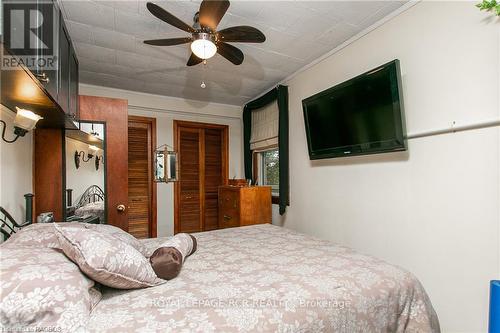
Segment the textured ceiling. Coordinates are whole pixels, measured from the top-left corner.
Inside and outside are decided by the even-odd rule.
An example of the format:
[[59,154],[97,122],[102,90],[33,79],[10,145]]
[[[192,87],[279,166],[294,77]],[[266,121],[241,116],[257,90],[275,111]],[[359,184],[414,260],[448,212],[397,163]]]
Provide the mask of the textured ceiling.
[[[146,45],[141,42],[146,39],[190,36],[188,34],[159,20],[148,12],[144,1],[85,1],[61,0],[62,10],[80,62],[80,79],[82,83],[218,103],[241,105],[315,59],[326,53],[403,5],[400,1],[232,1],[229,9],[219,25],[219,29],[237,25],[251,25],[261,30],[268,38],[264,44],[233,44],[244,51],[245,59],[242,65],[235,66],[219,55],[209,60],[207,66],[199,65],[190,68],[185,65],[190,53],[188,44],[178,46],[160,47]],[[190,24],[199,7],[200,1],[154,1],[160,6]],[[202,80],[208,85],[204,90],[199,87]]]

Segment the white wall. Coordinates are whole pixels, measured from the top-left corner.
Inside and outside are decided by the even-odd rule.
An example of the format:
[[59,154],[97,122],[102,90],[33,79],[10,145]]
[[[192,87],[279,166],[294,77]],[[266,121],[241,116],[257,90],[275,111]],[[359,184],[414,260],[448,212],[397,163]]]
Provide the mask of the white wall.
[[[28,132],[25,136],[18,139],[15,143],[9,144],[0,139],[0,205],[10,213],[18,223],[25,222],[26,215],[24,194],[33,193],[32,186],[32,156],[33,142],[32,132]],[[0,104],[0,119],[7,122],[6,139],[14,139],[13,126],[13,121],[16,114]],[[0,124],[0,136],[3,129]],[[0,241],[4,238],[0,237]]]
[[[244,177],[242,157],[242,122],[241,117],[242,111],[240,107],[221,104],[193,101],[176,98],[134,92],[109,88],[86,85],[80,85],[80,94],[127,99],[129,107],[128,114],[156,118],[157,134],[157,146],[164,144],[173,145],[173,120],[180,120],[213,123],[229,125],[229,178],[239,178]],[[157,184],[157,215],[158,237],[173,235],[174,214],[173,184]]]
[[[66,189],[73,189],[72,195],[73,205],[77,203],[85,190],[92,185],[96,185],[105,191],[104,182],[104,167],[101,162],[98,170],[95,169],[95,156],[88,162],[84,162],[82,158],[80,158],[80,166],[77,170],[74,160],[75,151],[81,152],[82,150],[85,154],[86,159],[89,145],[80,141],[67,137],[66,138],[66,147],[65,151],[66,159]],[[97,156],[102,156],[103,152],[101,149]]]
[[489,279],[499,278],[500,267],[499,216],[500,194],[500,143],[498,127],[409,140],[409,152],[359,157],[310,161],[308,157],[301,103],[302,99],[396,58],[401,62],[408,134],[434,129],[449,128],[453,121],[461,125],[500,118],[499,101],[499,76],[500,22],[479,11],[472,2],[421,2],[343,49],[284,83],[289,86],[290,122],[291,205],[284,219],[284,226],[331,240],[381,258],[410,270],[419,278],[428,292],[439,317],[444,332],[483,332],[487,330]]

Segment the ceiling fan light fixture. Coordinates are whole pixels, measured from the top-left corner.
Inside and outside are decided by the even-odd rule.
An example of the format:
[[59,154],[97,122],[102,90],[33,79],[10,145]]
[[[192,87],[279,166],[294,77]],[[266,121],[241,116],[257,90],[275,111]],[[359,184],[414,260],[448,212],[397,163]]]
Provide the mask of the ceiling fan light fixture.
[[217,47],[213,41],[213,37],[208,33],[196,33],[198,34],[193,34],[194,40],[191,44],[191,50],[198,58],[203,59],[208,59],[214,56],[217,51]]

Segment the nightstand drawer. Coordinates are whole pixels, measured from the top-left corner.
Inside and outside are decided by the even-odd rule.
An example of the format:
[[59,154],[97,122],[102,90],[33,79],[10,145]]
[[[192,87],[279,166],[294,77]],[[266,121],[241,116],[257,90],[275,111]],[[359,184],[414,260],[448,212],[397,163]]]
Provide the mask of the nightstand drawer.
[[233,211],[229,212],[224,212],[224,210],[219,218],[219,223],[221,228],[237,227],[240,226],[240,222],[238,213]]
[[221,194],[219,199],[220,201],[220,205],[221,209],[225,210],[230,209],[238,209],[239,207],[239,193],[234,191],[221,191]]

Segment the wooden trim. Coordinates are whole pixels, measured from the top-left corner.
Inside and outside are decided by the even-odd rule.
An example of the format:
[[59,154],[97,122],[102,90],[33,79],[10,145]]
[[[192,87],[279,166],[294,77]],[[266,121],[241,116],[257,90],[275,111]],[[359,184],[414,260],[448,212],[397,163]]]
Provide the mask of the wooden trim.
[[[205,194],[205,190],[204,186],[205,182],[205,163],[199,163],[199,184],[200,218],[200,231],[204,231],[205,223],[205,206],[204,202]],[[198,128],[199,142],[199,161],[205,161],[205,128]]]
[[151,146],[151,160],[152,162],[150,176],[151,178],[150,183],[152,187],[152,200],[151,204],[152,210],[151,233],[151,238],[156,238],[158,234],[157,227],[157,183],[154,182],[154,169],[153,165],[155,157],[154,153],[157,146],[156,118],[152,118],[151,127],[152,125],[151,138],[152,143]]
[[185,127],[199,129],[197,128],[212,129],[226,129],[229,127],[228,125],[220,124],[207,123],[197,122],[174,120],[174,124],[177,123],[178,127]]
[[222,137],[222,173],[223,185],[227,185],[228,184],[229,174],[229,127],[230,126],[226,125],[221,129],[223,130]]
[[[154,169],[151,162],[149,164],[149,177],[148,182],[151,195],[150,205],[151,209],[151,218],[149,222],[150,226],[150,238],[156,238],[158,233],[157,230],[157,185],[154,181]],[[128,121],[130,121],[148,124],[151,126],[151,142],[147,142],[149,143],[151,148],[148,154],[148,159],[153,162],[154,160],[154,153],[157,146],[156,119],[157,118],[149,117],[138,116],[128,115]]]
[[[253,178],[258,180],[257,181],[260,183],[261,180],[259,179],[258,178],[259,159],[257,155],[258,154],[262,152],[263,151],[253,151],[252,154],[252,164],[253,168],[252,170]],[[272,204],[279,204],[279,196],[273,195],[272,198]],[[262,186],[263,186],[263,184],[258,184]]]
[[[180,174],[180,155],[177,156],[178,159],[177,164],[178,162],[177,177],[178,181],[174,182],[174,234],[179,233],[179,211],[180,201],[179,203],[180,197],[180,183],[181,179]],[[174,119],[173,124],[173,131],[174,151],[179,152],[178,147],[180,146],[180,142],[178,125],[178,121]]]
[[[174,150],[179,153],[180,141],[180,128],[187,128],[195,130],[199,130],[200,140],[200,161],[204,160],[205,149],[204,134],[205,129],[222,129],[222,174],[223,184],[226,186],[229,178],[229,125],[185,121],[175,120],[173,122],[173,134]],[[180,232],[179,220],[180,216],[179,210],[180,204],[180,183],[182,180],[180,176],[181,173],[180,166],[178,172],[179,177],[177,182],[174,183],[174,235]],[[204,163],[203,163],[200,171],[200,202],[202,206],[200,209],[200,227],[202,231],[204,227],[204,200],[201,199],[204,194]],[[180,153],[178,156],[180,160]]]
[[258,157],[257,155],[258,153],[254,151],[252,151],[252,172],[253,178],[254,180],[258,180],[261,181],[258,178]]

